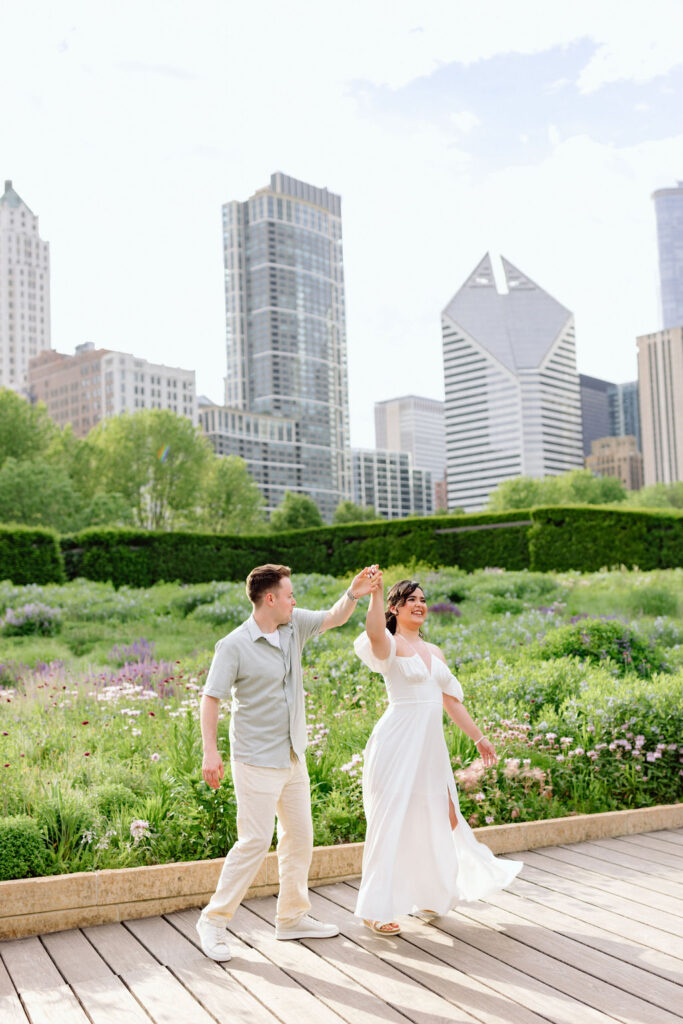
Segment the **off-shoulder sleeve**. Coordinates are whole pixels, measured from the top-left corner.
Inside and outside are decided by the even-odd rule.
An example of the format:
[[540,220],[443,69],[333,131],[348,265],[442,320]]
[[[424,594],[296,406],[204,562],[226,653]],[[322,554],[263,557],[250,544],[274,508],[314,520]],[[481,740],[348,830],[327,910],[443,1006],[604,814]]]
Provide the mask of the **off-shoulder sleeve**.
[[365,631],[357,637],[354,643],[354,650],[358,657],[372,670],[381,673],[386,673],[394,662],[396,654],[396,644],[394,636],[386,629],[386,635],[389,639],[390,643],[390,650],[386,659],[380,659],[373,653],[370,639]]
[[453,697],[463,702],[464,695],[462,688],[458,680],[450,671],[445,663],[438,660],[439,669],[438,676],[438,681],[443,693]]

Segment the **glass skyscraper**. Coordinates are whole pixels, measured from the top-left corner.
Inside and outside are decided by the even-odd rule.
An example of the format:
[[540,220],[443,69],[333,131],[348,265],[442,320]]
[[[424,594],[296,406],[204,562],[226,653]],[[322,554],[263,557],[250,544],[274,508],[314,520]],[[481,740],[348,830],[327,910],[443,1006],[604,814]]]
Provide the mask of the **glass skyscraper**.
[[677,187],[661,189],[654,192],[652,197],[655,204],[659,259],[662,329],[683,326],[683,181],[678,181]]
[[225,384],[225,405],[231,409],[291,421],[294,427],[284,473],[271,493],[269,503],[281,498],[286,490],[306,493],[315,500],[324,518],[330,520],[339,501],[350,498],[351,486],[345,313],[340,196],[276,172],[267,187],[260,189],[246,202],[232,201],[223,205],[223,235],[225,278],[227,374]]
[[610,425],[609,434],[613,436],[625,436],[630,435],[635,437],[638,451],[641,451],[641,441],[638,384],[638,380],[630,382],[611,385],[607,393],[609,420]]

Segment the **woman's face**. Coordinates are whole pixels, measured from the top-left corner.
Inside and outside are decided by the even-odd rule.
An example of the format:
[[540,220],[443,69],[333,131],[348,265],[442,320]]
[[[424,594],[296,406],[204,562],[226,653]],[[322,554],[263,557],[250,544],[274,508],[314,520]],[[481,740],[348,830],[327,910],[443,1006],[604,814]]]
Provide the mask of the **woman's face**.
[[420,627],[425,621],[427,614],[427,603],[422,589],[418,587],[401,603],[396,605],[391,606],[391,610],[396,614],[398,628],[402,626],[413,630]]

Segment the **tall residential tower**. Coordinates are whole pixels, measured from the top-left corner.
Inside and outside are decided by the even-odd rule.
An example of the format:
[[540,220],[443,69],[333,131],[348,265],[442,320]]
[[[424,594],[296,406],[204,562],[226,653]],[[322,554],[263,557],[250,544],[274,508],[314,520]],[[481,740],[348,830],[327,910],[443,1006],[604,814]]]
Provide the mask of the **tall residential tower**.
[[576,365],[573,314],[503,258],[504,291],[496,287],[491,258],[485,256],[442,313],[444,375],[445,379],[448,508],[480,511],[500,482],[523,474],[541,478],[583,466],[580,391]]
[[287,489],[305,493],[314,498],[324,518],[330,520],[338,503],[351,496],[351,484],[345,314],[340,196],[276,172],[266,187],[257,191],[247,202],[228,201],[223,208],[227,358],[225,405],[230,410],[269,416],[294,424],[285,472],[262,483],[268,507],[277,505]]
[[37,217],[15,191],[10,180],[6,180],[4,194],[0,196],[0,386],[26,392],[29,360],[50,347],[50,267],[49,244],[40,238]]
[[676,188],[666,188],[655,191],[652,197],[655,204],[659,258],[662,329],[683,326],[683,181],[679,181]]

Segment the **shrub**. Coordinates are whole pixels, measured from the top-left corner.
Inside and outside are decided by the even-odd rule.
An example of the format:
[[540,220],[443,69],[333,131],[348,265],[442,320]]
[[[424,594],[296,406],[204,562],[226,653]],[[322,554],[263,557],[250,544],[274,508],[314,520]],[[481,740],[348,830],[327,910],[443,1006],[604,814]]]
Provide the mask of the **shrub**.
[[17,584],[65,582],[64,564],[58,536],[54,531],[45,529],[24,527],[18,526],[0,526],[0,579],[7,579]]
[[103,783],[93,794],[97,808],[105,818],[109,819],[119,811],[132,806],[138,798],[134,792],[128,787],[119,783]]
[[655,617],[664,616],[676,617],[678,610],[678,599],[676,594],[663,586],[651,586],[636,587],[629,593],[628,600],[629,611],[634,615],[643,615]]
[[674,512],[630,510],[590,506],[563,506],[547,508],[534,508],[531,513],[533,523],[529,535],[530,560],[533,569],[541,571],[576,569],[582,571],[595,571],[605,566],[620,565],[648,569],[675,567],[683,563],[683,514]]
[[39,602],[34,602],[15,609],[8,609],[0,621],[0,632],[7,636],[26,636],[30,635],[53,636],[57,634],[61,628],[61,613],[59,609],[48,606]]
[[557,628],[546,635],[540,647],[540,656],[545,659],[567,657],[576,657],[594,664],[599,664],[608,660],[614,663],[620,675],[633,670],[643,676],[650,676],[652,672],[663,669],[663,661],[660,653],[652,642],[648,642],[632,627],[614,620],[585,619],[580,622]]
[[45,859],[45,849],[42,836],[38,824],[28,816],[20,815],[12,817],[0,818],[0,881],[24,878],[43,874]]

